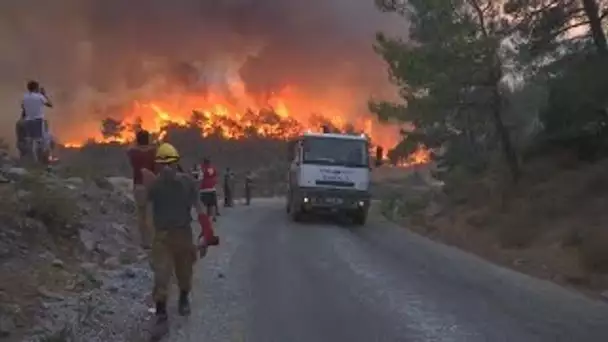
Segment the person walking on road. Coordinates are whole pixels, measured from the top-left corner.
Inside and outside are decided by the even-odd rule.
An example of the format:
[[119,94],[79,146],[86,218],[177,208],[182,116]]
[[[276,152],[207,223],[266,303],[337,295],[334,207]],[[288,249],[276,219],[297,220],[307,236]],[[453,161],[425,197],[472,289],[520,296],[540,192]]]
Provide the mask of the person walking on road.
[[146,169],[150,171],[155,171],[156,146],[150,144],[150,133],[144,130],[136,132],[136,145],[130,148],[127,153],[131,164],[133,175],[133,195],[136,206],[138,227],[142,249],[150,250],[153,231],[151,224],[150,212],[147,197],[147,191],[144,183],[142,170]]
[[31,155],[34,161],[38,162],[40,157],[44,136],[44,122],[45,118],[44,109],[46,107],[53,107],[52,103],[47,97],[45,89],[36,81],[29,81],[27,84],[27,91],[24,95],[22,101],[22,114],[25,121],[28,143],[28,155]]
[[224,206],[227,207],[232,207],[233,205],[233,185],[232,183],[234,178],[231,170],[228,166],[225,171],[223,183],[224,193]]
[[152,335],[153,340],[158,340],[167,333],[169,329],[167,309],[167,302],[172,275],[174,271],[179,289],[178,311],[180,315],[190,315],[190,308],[189,295],[192,287],[193,265],[197,258],[197,246],[193,245],[191,209],[195,208],[198,214],[198,220],[202,230],[198,240],[198,245],[201,255],[205,254],[207,247],[219,244],[219,238],[214,234],[210,219],[204,211],[200,202],[198,191],[195,180],[189,175],[178,171],[179,152],[169,143],[163,143],[157,148],[155,161],[157,166],[157,176],[144,169],[144,182],[148,188],[148,199],[151,205],[155,231],[152,249],[152,263],[154,275],[154,284],[153,295],[156,306],[156,320]]
[[250,205],[251,203],[251,195],[253,183],[253,174],[250,170],[246,175],[245,180],[245,191],[246,205]]
[[214,223],[217,219],[217,209],[218,205],[216,188],[217,184],[217,172],[216,168],[212,165],[209,158],[205,158],[201,166],[200,195],[201,202],[206,206],[207,210],[207,215],[213,218]]

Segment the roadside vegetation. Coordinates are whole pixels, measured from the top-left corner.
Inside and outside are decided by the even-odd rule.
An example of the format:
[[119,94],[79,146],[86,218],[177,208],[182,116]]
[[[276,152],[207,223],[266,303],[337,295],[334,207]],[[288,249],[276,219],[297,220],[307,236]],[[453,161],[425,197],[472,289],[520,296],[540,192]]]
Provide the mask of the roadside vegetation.
[[411,129],[403,132],[403,141],[389,154],[394,158],[405,157],[422,144],[432,151],[433,162],[416,172],[427,185],[430,178],[443,186],[427,186],[426,190],[412,191],[410,187],[396,187],[384,204],[385,213],[406,223],[416,231],[529,273],[586,290],[601,292],[608,289],[608,234],[607,225],[608,183],[607,85],[608,51],[605,33],[606,3],[596,0],[515,0],[504,2],[484,0],[435,1],[411,0],[406,7],[401,1],[377,0],[380,10],[399,14],[411,23],[409,41],[378,34],[376,49],[388,65],[390,78],[401,91],[403,103],[373,101],[369,107],[381,118],[411,123]]

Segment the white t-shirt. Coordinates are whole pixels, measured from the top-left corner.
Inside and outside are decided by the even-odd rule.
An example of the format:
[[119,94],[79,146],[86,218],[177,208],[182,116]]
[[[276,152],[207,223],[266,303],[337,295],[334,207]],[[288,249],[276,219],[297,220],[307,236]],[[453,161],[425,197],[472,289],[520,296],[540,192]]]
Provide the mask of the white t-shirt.
[[24,95],[22,103],[25,113],[25,120],[44,119],[44,108],[46,103],[48,102],[45,96],[39,93],[29,92]]

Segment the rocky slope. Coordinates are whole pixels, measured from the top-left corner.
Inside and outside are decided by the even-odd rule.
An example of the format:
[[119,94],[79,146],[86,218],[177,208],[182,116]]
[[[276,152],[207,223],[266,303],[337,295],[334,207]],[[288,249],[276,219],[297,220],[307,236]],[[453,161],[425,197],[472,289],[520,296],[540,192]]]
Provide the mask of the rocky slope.
[[129,180],[122,178],[62,178],[43,171],[26,170],[5,159],[0,170],[0,341],[130,341],[129,335],[145,320],[148,307],[146,301],[151,287],[151,278],[147,257],[139,247],[134,217],[134,205],[129,195]]

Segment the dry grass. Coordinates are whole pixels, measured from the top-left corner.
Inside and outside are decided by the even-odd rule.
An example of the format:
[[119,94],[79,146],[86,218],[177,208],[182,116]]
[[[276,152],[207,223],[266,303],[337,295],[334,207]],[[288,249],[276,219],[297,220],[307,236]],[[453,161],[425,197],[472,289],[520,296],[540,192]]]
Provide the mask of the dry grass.
[[583,237],[578,248],[582,264],[590,271],[595,272],[608,273],[608,231],[603,227],[599,227],[589,230]]
[[[399,210],[399,214],[406,216],[408,226],[420,233],[473,252],[491,260],[536,276],[576,287],[583,290],[605,290],[608,286],[608,225],[608,161],[595,164],[568,164],[569,168],[562,168],[563,159],[537,161],[526,168],[526,175],[518,186],[505,186],[504,176],[496,173],[477,177],[453,174],[454,179],[446,180],[448,200],[441,202],[444,207],[442,214],[435,217],[426,216],[421,219],[411,213],[424,213],[417,202],[413,205],[403,198],[394,199],[384,205],[391,207],[397,205],[407,210]],[[392,210],[385,208],[385,213]]]

